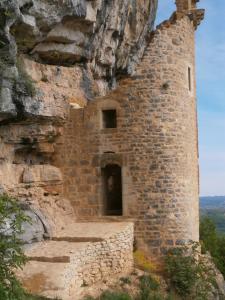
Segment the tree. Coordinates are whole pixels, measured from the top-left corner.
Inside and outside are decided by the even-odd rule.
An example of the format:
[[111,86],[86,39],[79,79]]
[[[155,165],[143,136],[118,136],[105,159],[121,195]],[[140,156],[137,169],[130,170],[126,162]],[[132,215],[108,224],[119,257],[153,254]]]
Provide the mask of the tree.
[[217,248],[217,253],[216,260],[217,266],[225,278],[225,236],[222,235],[218,237]]
[[200,238],[202,245],[202,252],[209,251],[217,267],[223,275],[224,277],[225,275],[225,236],[216,232],[216,226],[213,220],[208,217],[204,217],[201,219],[200,226]]
[[0,299],[9,300],[14,300],[23,299],[25,294],[23,290],[14,273],[14,270],[23,266],[26,261],[26,259],[22,249],[22,243],[18,236],[22,233],[22,224],[29,221],[28,217],[26,217],[21,209],[17,200],[5,194],[0,195]]
[[216,256],[217,254],[217,235],[215,223],[214,224],[213,220],[208,217],[204,217],[201,219],[200,226],[200,240],[204,243],[202,244],[203,252],[207,251],[206,250],[210,252],[212,256]]

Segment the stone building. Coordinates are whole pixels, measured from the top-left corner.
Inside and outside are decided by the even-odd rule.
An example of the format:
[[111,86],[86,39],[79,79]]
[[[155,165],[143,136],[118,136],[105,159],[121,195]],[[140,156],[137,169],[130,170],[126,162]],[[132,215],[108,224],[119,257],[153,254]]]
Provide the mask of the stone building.
[[144,251],[151,259],[160,258],[168,248],[185,244],[191,240],[198,241],[199,212],[198,201],[199,190],[198,179],[198,145],[195,70],[195,31],[204,16],[204,11],[196,7],[197,0],[176,0],[177,9],[170,18],[159,25],[152,32],[157,6],[157,0],[134,1],[104,0],[51,1],[43,0],[12,1],[2,0],[0,4],[0,16],[4,19],[1,26],[5,46],[0,48],[0,157],[0,189],[20,200],[24,209],[34,222],[29,226],[25,225],[24,242],[32,245],[25,251],[30,260],[18,275],[29,292],[43,295],[54,299],[58,297],[66,300],[79,299],[83,285],[129,274],[133,267],[133,253],[134,237],[136,246]]
[[152,34],[142,60],[137,67],[134,75],[121,80],[118,87],[104,97],[99,97],[90,102],[84,108],[71,108],[69,117],[58,145],[56,164],[61,168],[64,178],[64,194],[72,203],[77,219],[91,220],[104,216],[115,216],[115,220],[131,218],[135,224],[135,236],[138,246],[152,256],[163,254],[167,248],[184,244],[191,240],[198,241],[199,237],[199,212],[198,199],[199,195],[198,174],[198,143],[196,101],[195,64],[195,30],[204,16],[204,10],[197,9],[195,0],[176,0],[177,11],[173,13],[170,19],[160,24]]

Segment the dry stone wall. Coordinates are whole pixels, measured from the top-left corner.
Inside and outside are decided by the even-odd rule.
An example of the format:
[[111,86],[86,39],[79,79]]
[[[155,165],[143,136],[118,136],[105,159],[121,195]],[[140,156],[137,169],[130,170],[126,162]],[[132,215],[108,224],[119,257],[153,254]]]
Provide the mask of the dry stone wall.
[[[103,98],[97,98],[84,109],[78,110],[71,109],[70,119],[65,128],[64,137],[58,145],[57,163],[62,169],[64,176],[64,191],[74,207],[77,217],[102,216],[104,212],[102,169],[106,164],[116,164],[122,167],[123,201],[123,215],[135,218],[135,235],[140,247],[154,255],[161,255],[168,247],[180,245],[192,240],[198,240],[198,153],[195,80],[194,25],[186,14],[175,13],[170,20],[160,25],[153,34],[149,45],[135,75],[121,82],[119,88]],[[102,113],[103,109],[115,109],[117,113],[117,128],[102,128]]]
[[[104,280],[106,281],[112,278],[119,278],[128,275],[133,269],[133,223],[107,223],[106,226],[116,227],[111,230],[111,234],[105,237],[101,238],[96,242],[73,242],[73,237],[65,238],[61,237],[60,241],[50,241],[40,243],[25,251],[30,260],[22,271],[18,271],[18,275],[22,281],[25,288],[30,292],[48,297],[51,299],[59,298],[65,300],[70,300],[79,299],[84,286],[91,286],[95,283]],[[86,227],[91,227],[91,224],[86,224]],[[98,231],[94,235],[99,236]]]
[[74,258],[74,262],[76,265],[77,275],[72,279],[76,285],[74,291],[79,288],[84,284],[91,285],[97,281],[106,280],[113,276],[117,275],[121,277],[128,274],[132,271],[133,267],[133,224],[127,224],[126,228],[122,230],[118,233],[107,240],[101,242],[89,244],[88,247],[79,253]]

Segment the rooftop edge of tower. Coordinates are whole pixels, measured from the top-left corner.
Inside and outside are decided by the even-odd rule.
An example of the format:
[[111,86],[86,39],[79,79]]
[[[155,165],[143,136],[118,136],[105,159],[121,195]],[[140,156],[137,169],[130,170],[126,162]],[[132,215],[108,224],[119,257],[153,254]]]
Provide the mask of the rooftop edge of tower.
[[199,0],[176,0],[175,2],[177,9],[175,14],[179,16],[186,15],[190,18],[191,21],[193,21],[194,28],[197,29],[203,19],[204,19],[205,11],[204,9],[198,9],[197,6],[197,2],[201,1]]

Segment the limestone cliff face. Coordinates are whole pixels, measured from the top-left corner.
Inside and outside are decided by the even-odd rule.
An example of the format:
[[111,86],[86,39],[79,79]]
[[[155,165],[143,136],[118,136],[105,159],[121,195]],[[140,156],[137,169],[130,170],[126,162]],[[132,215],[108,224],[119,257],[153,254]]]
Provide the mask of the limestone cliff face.
[[[84,99],[91,99],[97,94],[104,94],[109,89],[115,86],[117,77],[122,74],[131,73],[142,55],[155,18],[157,0],[127,0],[123,1],[115,0],[108,1],[102,0],[17,0],[3,0],[0,4],[1,31],[0,36],[0,59],[2,71],[1,78],[1,95],[0,116],[2,120],[23,115],[47,116],[42,95],[40,92],[34,97],[24,81],[22,70],[15,67],[16,62],[21,65],[18,61],[18,55],[24,54],[30,60],[44,64],[71,67],[80,73],[79,77],[81,88],[85,93]],[[45,75],[42,79],[48,80]],[[15,85],[15,80],[20,83]]]
[[96,96],[106,94],[108,90],[113,89],[122,75],[131,74],[142,56],[154,22],[157,5],[157,0],[31,0],[0,0],[0,186],[9,193],[19,198],[41,214],[47,215],[51,221],[50,227],[61,226],[73,213],[69,204],[62,196],[62,175],[60,169],[55,166],[54,159],[58,138],[61,134],[63,125],[68,116],[71,107],[82,107]]

